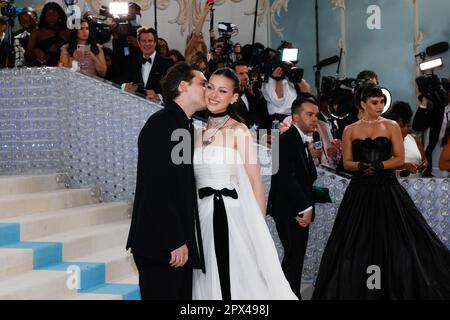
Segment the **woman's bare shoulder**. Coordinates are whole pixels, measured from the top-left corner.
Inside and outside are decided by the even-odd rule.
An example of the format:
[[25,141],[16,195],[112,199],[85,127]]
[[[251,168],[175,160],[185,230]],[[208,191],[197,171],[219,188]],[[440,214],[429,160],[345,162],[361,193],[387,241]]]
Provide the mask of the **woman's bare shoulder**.
[[399,126],[398,125],[398,123],[396,121],[389,119],[381,117],[380,120],[382,121],[380,122],[388,126],[395,127]]

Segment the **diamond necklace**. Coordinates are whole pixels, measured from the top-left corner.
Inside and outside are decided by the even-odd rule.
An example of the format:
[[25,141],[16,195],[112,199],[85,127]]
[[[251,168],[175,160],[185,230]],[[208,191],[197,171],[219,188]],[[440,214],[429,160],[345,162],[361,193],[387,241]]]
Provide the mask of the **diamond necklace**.
[[367,120],[363,118],[361,118],[361,121],[365,122],[369,124],[372,124],[380,120],[380,117],[376,118],[378,119],[372,120]]
[[[206,140],[202,139],[202,142],[203,146],[207,146],[214,142],[215,140],[215,136],[220,129],[225,126],[225,125],[228,121],[230,118],[229,114],[219,121],[220,124],[219,127],[217,127],[213,134],[208,138]],[[209,123],[209,118],[208,121]]]

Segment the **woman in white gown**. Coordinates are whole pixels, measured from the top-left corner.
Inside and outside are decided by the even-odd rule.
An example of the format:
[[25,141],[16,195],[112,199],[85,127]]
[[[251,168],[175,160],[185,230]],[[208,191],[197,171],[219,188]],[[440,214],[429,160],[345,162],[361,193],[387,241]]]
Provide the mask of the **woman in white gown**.
[[290,287],[281,268],[275,246],[265,221],[265,207],[264,188],[257,159],[256,146],[250,133],[246,126],[239,122],[231,110],[230,104],[234,103],[239,97],[239,78],[231,69],[225,68],[216,71],[211,77],[206,89],[205,94],[209,114],[208,125],[197,142],[194,157],[194,168],[198,193],[198,206],[205,259],[206,273],[194,269],[193,280],[193,300],[256,300],[297,299]]

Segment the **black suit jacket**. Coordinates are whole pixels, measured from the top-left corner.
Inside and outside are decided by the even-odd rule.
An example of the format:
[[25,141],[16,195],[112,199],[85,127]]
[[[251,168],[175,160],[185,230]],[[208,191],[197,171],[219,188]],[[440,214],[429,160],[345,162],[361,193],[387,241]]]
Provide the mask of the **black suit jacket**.
[[[284,218],[294,217],[300,212],[311,206],[314,208],[314,203],[312,186],[317,177],[317,172],[310,154],[310,160],[306,157],[305,148],[301,136],[296,127],[292,125],[289,130],[280,136],[279,165],[279,169],[277,173],[272,176],[271,187],[269,194],[267,213],[271,215],[275,218],[280,217],[286,217]],[[312,220],[314,220],[314,209],[313,214]]]
[[154,61],[152,63],[152,68],[150,73],[145,88],[144,85],[144,81],[142,77],[142,61],[143,59],[142,54],[136,55],[132,61],[131,68],[131,72],[128,82],[132,82],[136,84],[140,84],[137,91],[142,94],[145,94],[144,88],[148,90],[154,90],[158,94],[162,94],[161,81],[166,74],[169,68],[173,65],[173,61],[171,59],[164,57],[157,53],[156,53]]
[[14,52],[13,48],[9,42],[10,41],[6,41],[6,37],[0,44],[0,68],[5,68],[7,67],[12,68],[14,65]]
[[413,120],[412,128],[416,131],[423,131],[430,128],[429,139],[428,145],[425,150],[425,154],[427,159],[429,163],[428,168],[424,171],[423,176],[430,176],[432,169],[432,154],[435,147],[438,142],[439,144],[439,136],[442,125],[444,119],[445,105],[437,104],[431,109],[418,108]]
[[[204,263],[200,229],[198,218],[197,199],[191,153],[191,163],[177,165],[172,161],[171,154],[175,146],[180,144],[180,141],[171,141],[171,134],[178,129],[188,129],[189,121],[184,112],[178,105],[172,102],[167,104],[166,108],[157,112],[148,119],[139,136],[138,143],[138,158],[136,190],[131,225],[126,248],[131,248],[132,253],[152,260],[163,265],[168,265],[170,258],[170,252],[187,243],[189,253],[187,266],[204,269]],[[193,138],[189,137],[191,145],[193,148]],[[195,231],[197,228],[197,240]]]
[[[246,88],[244,90],[236,103],[235,108],[238,115],[241,116],[247,126],[247,127],[251,128],[254,124],[258,125],[259,129],[271,129],[269,115],[267,107],[267,103],[257,89],[255,87],[254,91],[255,95],[250,94]],[[249,104],[248,110],[241,96],[245,94]]]

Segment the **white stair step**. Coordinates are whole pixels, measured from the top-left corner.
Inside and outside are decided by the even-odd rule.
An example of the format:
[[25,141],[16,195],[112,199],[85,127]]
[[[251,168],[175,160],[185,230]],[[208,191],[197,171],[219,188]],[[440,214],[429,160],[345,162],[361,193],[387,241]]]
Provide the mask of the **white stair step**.
[[74,298],[77,294],[76,290],[69,290],[66,283],[69,275],[62,271],[53,271],[35,270],[30,272],[9,278],[6,280],[0,281],[0,300],[39,300],[43,299],[54,300],[62,300]]
[[65,188],[64,184],[57,182],[58,174],[53,174],[49,175],[40,175],[18,176],[0,176],[0,195],[6,195],[39,192],[63,189]]
[[131,221],[130,219],[126,219],[102,225],[93,226],[72,230],[65,232],[32,240],[39,242],[63,242],[63,261],[71,261],[80,257],[92,254],[96,252],[121,245],[125,248],[126,242]]
[[[94,262],[105,263],[106,275],[106,282],[118,283],[117,279],[121,279],[125,277],[137,276],[137,270],[132,254],[125,250],[125,243],[122,244],[113,248],[74,259],[71,261],[78,262]],[[120,283],[126,283],[125,281]]]
[[7,278],[23,273],[33,271],[33,251],[30,249],[12,249],[0,248],[0,281]]
[[122,300],[122,296],[121,295],[103,294],[80,293],[79,293],[73,298],[70,300]]
[[122,278],[118,280],[115,280],[114,283],[127,284],[139,284],[139,276],[137,272],[136,273],[136,274]]
[[65,189],[46,192],[0,196],[0,219],[3,219],[40,212],[49,211],[86,205],[97,203],[97,199],[91,195],[91,189]]
[[74,229],[102,224],[120,220],[126,219],[129,213],[130,206],[123,202],[113,202],[109,203],[100,203],[72,208],[63,209],[54,211],[37,213],[25,216],[21,216],[7,219],[0,221],[6,223],[20,223],[21,241],[27,241],[41,237]]

